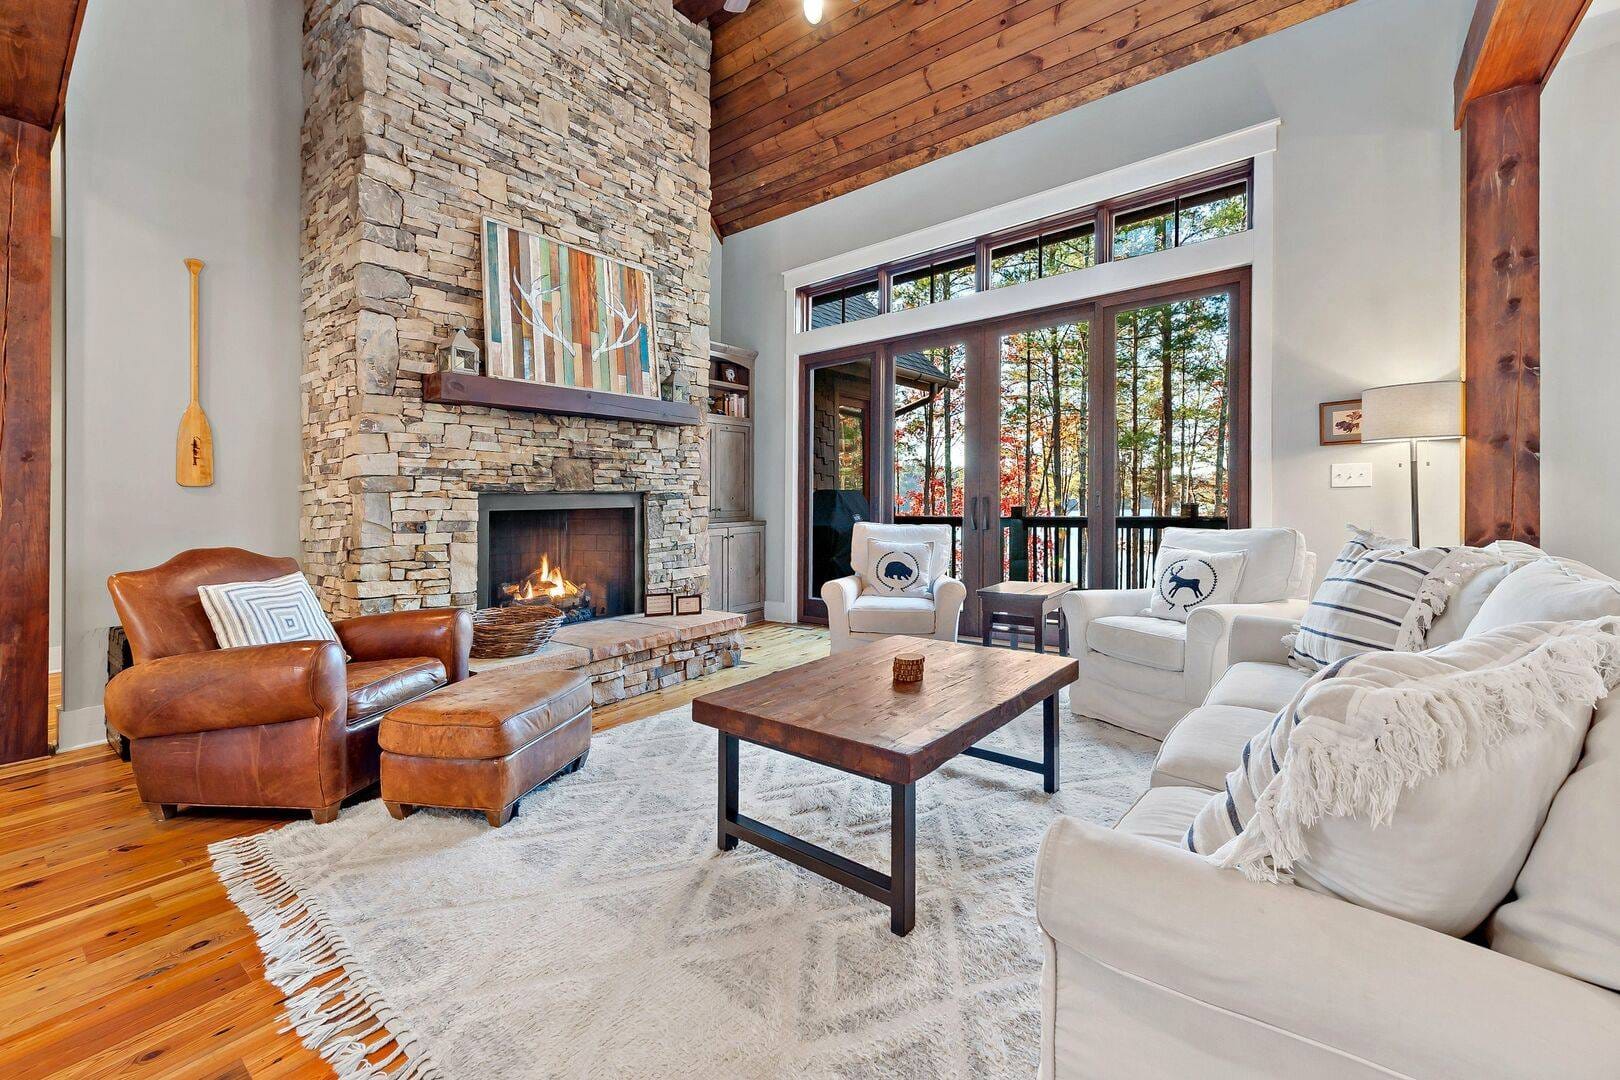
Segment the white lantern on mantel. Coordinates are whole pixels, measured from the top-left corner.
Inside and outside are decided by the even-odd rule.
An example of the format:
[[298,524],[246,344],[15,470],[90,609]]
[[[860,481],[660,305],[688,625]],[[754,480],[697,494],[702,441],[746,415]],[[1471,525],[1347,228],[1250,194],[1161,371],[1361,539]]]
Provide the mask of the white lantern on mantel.
[[481,351],[466,334],[464,328],[458,328],[449,342],[440,348],[440,367],[443,372],[476,375],[481,373]]

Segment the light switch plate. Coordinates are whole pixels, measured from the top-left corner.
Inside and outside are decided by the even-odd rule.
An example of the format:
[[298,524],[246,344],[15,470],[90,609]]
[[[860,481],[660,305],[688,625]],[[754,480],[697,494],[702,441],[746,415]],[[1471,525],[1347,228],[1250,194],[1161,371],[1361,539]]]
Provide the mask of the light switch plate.
[[1366,463],[1332,464],[1331,473],[1331,487],[1338,488],[1372,487],[1371,466]]

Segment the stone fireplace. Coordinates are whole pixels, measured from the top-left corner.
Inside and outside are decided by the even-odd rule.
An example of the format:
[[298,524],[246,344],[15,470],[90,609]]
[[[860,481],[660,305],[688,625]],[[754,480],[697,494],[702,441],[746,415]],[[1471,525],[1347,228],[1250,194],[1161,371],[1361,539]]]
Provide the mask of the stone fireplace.
[[424,402],[422,376],[436,369],[438,348],[459,328],[481,342],[484,322],[479,223],[487,216],[645,266],[653,277],[658,382],[675,402],[703,401],[708,375],[709,315],[708,33],[664,5],[621,0],[307,0],[305,23],[306,110],[303,133],[304,409],[303,565],[334,616],[490,602],[479,558],[486,545],[485,501],[497,495],[639,499],[639,579],[614,594],[637,609],[646,590],[704,591],[708,570],[708,493],[701,462],[703,428]]
[[485,493],[479,496],[478,589],[480,607],[522,603],[546,603],[560,608],[570,621],[638,613],[642,608],[643,557],[641,496],[635,493],[562,495]]

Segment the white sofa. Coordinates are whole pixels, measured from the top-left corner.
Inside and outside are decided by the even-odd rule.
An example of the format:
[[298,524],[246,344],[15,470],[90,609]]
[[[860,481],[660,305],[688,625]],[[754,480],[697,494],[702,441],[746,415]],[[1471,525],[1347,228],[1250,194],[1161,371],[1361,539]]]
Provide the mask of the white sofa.
[[868,544],[872,539],[899,544],[931,544],[930,596],[886,596],[864,591],[859,572],[823,583],[821,596],[827,607],[833,654],[867,642],[891,636],[928,637],[955,642],[966,591],[964,583],[948,576],[952,539],[949,525],[903,525],[861,522],[854,524],[851,541],[851,565],[858,569],[868,564]]
[[[1226,649],[1231,665],[1207,696],[1165,739],[1152,772],[1152,786],[1111,831],[1066,818],[1054,824],[1042,844],[1037,871],[1037,911],[1044,947],[1042,1077],[1051,1080],[1182,1076],[1356,1078],[1620,1078],[1620,993],[1306,888],[1258,884],[1180,848],[1191,821],[1238,761],[1244,742],[1264,727],[1309,676],[1288,666],[1282,639],[1293,620],[1243,614],[1231,620]],[[1620,694],[1599,705],[1581,766],[1607,769],[1620,788]],[[1480,575],[1435,623],[1430,644],[1455,640],[1493,586],[1517,567],[1512,564]],[[1591,824],[1595,844],[1615,845],[1618,814]],[[1611,925],[1585,928],[1611,943],[1620,942],[1620,911]]]
[[1204,700],[1214,682],[1228,665],[1227,644],[1233,619],[1242,614],[1277,615],[1297,620],[1305,609],[1317,562],[1298,531],[1287,528],[1212,530],[1169,528],[1163,534],[1162,547],[1203,552],[1245,551],[1247,557],[1234,603],[1196,608],[1185,622],[1147,616],[1151,589],[1075,591],[1063,597],[1062,606],[1067,624],[1070,655],[1078,661],[1079,678],[1070,688],[1070,708],[1077,715],[1099,719],[1161,740],[1174,724]]

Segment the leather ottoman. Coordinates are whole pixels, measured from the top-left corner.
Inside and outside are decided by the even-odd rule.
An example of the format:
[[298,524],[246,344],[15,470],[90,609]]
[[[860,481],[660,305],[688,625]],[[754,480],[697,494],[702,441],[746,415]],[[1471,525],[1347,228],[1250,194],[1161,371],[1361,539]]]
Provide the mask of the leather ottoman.
[[379,724],[381,794],[392,816],[402,818],[421,806],[481,810],[496,828],[509,821],[520,798],[553,777],[577,771],[585,762],[591,735],[591,684],[586,676],[573,672],[500,670],[479,674],[389,711]]

